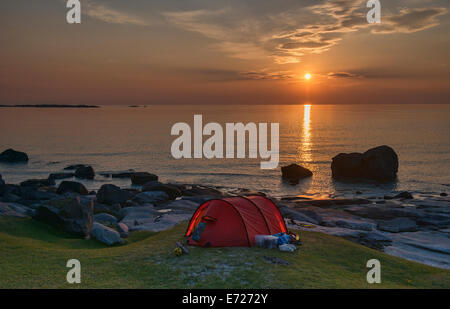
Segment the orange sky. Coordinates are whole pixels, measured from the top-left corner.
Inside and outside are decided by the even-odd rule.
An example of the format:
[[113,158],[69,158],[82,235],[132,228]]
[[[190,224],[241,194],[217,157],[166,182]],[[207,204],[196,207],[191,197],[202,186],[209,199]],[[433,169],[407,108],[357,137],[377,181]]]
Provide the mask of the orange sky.
[[[449,1],[382,0],[382,23],[376,26],[366,22],[366,1],[356,0],[302,1],[298,0],[223,1],[189,0],[179,1],[109,0],[82,0],[82,24],[70,25],[65,22],[65,1],[44,0],[36,1],[14,0],[0,3],[1,24],[0,31],[1,48],[0,93],[0,104],[233,104],[412,103],[450,103],[450,70],[449,66],[450,42]],[[308,81],[303,76],[309,72],[313,77]]]

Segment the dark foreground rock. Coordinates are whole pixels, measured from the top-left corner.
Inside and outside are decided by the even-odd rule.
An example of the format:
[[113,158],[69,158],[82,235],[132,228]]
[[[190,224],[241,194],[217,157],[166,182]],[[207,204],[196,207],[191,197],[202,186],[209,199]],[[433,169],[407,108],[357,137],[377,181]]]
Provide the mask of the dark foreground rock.
[[0,162],[9,163],[29,162],[28,161],[29,159],[27,154],[23,152],[17,151],[13,149],[8,149],[6,150],[0,154]]
[[100,213],[94,215],[94,222],[98,222],[104,224],[114,225],[117,224],[117,218],[114,216],[107,213]]
[[81,167],[87,167],[87,165],[81,164],[73,164],[75,165],[70,165],[64,168],[64,170],[75,170]]
[[35,219],[44,222],[62,229],[67,232],[77,236],[88,237],[93,224],[93,203],[81,203],[79,198],[71,198],[69,199],[62,200],[57,203],[54,201],[45,205],[38,207],[35,215]]
[[75,175],[76,174],[72,173],[66,172],[68,173],[53,173],[49,174],[48,179],[55,180],[65,179],[74,177]]
[[295,164],[292,164],[287,166],[281,167],[282,177],[284,179],[286,179],[292,182],[299,182],[299,180],[309,177],[310,177],[314,174],[311,171],[299,165]]
[[52,179],[32,179],[21,182],[20,185],[22,187],[28,187],[37,188],[42,187],[53,186],[55,185],[55,181]]
[[97,201],[100,203],[111,205],[117,204],[121,204],[121,205],[126,201],[133,197],[133,193],[127,190],[123,190],[119,187],[111,184],[105,184],[98,190],[97,195]]
[[82,195],[86,195],[88,194],[88,190],[86,189],[84,185],[78,182],[70,181],[64,181],[62,182],[61,182],[57,190],[57,194],[63,194],[69,192],[77,193]]
[[103,224],[96,222],[95,221],[90,232],[90,235],[95,239],[107,245],[112,245],[116,244],[125,243],[124,242],[121,238],[119,233],[111,228],[103,225]]
[[82,179],[94,179],[95,175],[95,173],[94,169],[90,166],[81,166],[83,167],[78,167],[75,171],[75,177]]
[[379,182],[392,181],[396,179],[398,168],[398,156],[392,148],[388,146],[381,146],[370,149],[364,153],[349,153],[351,154],[341,153],[333,158],[331,166],[333,178],[343,180],[357,180],[364,179],[377,181]]
[[159,191],[165,192],[168,196],[168,198],[173,200],[178,197],[182,196],[182,192],[180,188],[178,186],[169,184],[163,184],[159,182],[151,182],[147,183],[142,186],[142,191],[144,192]]
[[131,177],[132,184],[137,185],[143,185],[146,183],[153,181],[158,181],[158,176],[147,172],[136,172],[132,174]]

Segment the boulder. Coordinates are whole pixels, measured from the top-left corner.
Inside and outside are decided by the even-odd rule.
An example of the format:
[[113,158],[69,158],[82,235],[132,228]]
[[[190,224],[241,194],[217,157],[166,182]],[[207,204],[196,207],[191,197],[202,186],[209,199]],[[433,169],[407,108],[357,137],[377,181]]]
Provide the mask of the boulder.
[[182,196],[182,191],[175,185],[168,184],[164,184],[157,182],[151,182],[144,184],[142,187],[142,192],[155,191],[160,191],[164,192],[168,195],[169,199],[174,199],[178,197]]
[[97,222],[94,222],[93,226],[90,232],[91,237],[107,245],[121,244],[123,241],[120,236],[120,234],[116,231],[112,229]]
[[169,197],[166,192],[160,191],[151,191],[149,192],[143,192],[138,194],[134,196],[133,201],[137,202],[139,204],[155,204],[160,203],[169,199]]
[[120,237],[125,238],[127,238],[129,235],[129,229],[127,225],[121,222],[120,221],[117,225],[117,229],[120,235]]
[[281,167],[282,177],[284,179],[286,179],[292,182],[297,182],[302,179],[309,177],[310,177],[314,174],[311,171],[299,165],[295,164],[292,164],[287,166]]
[[103,224],[107,223],[106,224],[114,225],[117,224],[117,218],[107,213],[100,213],[94,215],[94,222],[98,222]]
[[68,198],[70,199],[60,200],[58,204],[53,201],[45,205],[38,207],[35,214],[35,219],[44,222],[62,229],[67,232],[77,236],[88,237],[93,224],[93,204],[92,202],[88,204],[80,203],[80,198]]
[[342,153],[333,158],[331,166],[333,178],[337,179],[352,180],[366,179],[380,182],[391,181],[396,179],[398,168],[398,156],[392,148],[388,146],[380,146],[375,148],[370,149],[364,153],[352,153],[348,154]]
[[55,181],[52,179],[30,179],[20,183],[20,186],[23,187],[31,187],[35,188],[51,186],[55,185]]
[[391,220],[383,221],[379,223],[378,224],[378,229],[384,231],[393,233],[404,232],[412,232],[417,231],[417,225],[415,221],[409,218],[402,217],[400,218],[396,218]]
[[74,165],[70,165],[64,168],[64,170],[75,170],[81,167],[86,167],[86,165],[82,164],[76,164]]
[[70,178],[75,176],[75,174],[73,173],[51,173],[48,177],[48,179],[57,180]]
[[24,162],[28,162],[29,159],[27,154],[23,152],[12,150],[14,149],[8,149],[6,150],[0,154],[0,162],[9,163],[15,163]]
[[177,212],[190,213],[192,213],[196,210],[200,204],[192,201],[186,200],[175,200],[177,201],[173,201],[166,205],[164,205],[164,208],[173,210]]
[[70,181],[64,181],[62,182],[61,182],[57,190],[57,194],[63,194],[69,192],[77,193],[82,195],[86,195],[88,194],[88,190],[86,189],[84,185],[78,182]]
[[96,200],[94,202],[94,212],[97,213],[108,213],[112,214],[116,216],[122,208],[120,204],[116,203],[116,204],[109,205],[100,203]]
[[0,173],[0,187],[6,186],[5,185],[6,183],[5,182],[2,178],[2,176]]
[[97,195],[97,202],[110,205],[119,204],[123,205],[122,204],[133,196],[133,193],[130,192],[126,190],[122,190],[120,187],[110,184],[105,184],[98,190]]
[[222,192],[216,189],[209,187],[194,185],[192,186],[188,186],[181,188],[183,196],[201,196],[201,198],[205,197],[207,199],[224,196]]
[[[443,192],[439,194],[441,195],[439,196],[443,197],[447,197],[449,195],[447,193]],[[1,179],[1,175],[0,177]]]
[[143,218],[153,217],[158,215],[160,214],[156,208],[152,206],[137,206],[135,207],[130,207],[124,208],[119,211],[118,218],[121,218],[121,221],[132,221],[136,219]]
[[412,199],[413,199],[413,198],[412,194],[406,191],[405,191],[403,192],[402,192],[394,196],[394,198]]
[[23,205],[15,203],[4,203],[0,202],[0,217],[2,216],[23,217],[27,217],[31,215],[33,215],[33,210]]
[[90,166],[81,166],[76,169],[74,175],[75,173],[75,177],[82,179],[94,179],[95,175],[94,169]]
[[149,182],[154,181],[158,181],[158,176],[147,172],[136,172],[132,174],[131,177],[132,184],[137,185],[142,185]]

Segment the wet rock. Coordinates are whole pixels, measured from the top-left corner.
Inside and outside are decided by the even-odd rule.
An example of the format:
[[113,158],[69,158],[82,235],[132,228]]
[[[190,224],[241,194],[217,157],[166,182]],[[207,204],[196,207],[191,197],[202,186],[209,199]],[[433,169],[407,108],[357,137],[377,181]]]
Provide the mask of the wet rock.
[[110,246],[111,245],[124,243],[124,242],[121,238],[119,233],[116,231],[100,223],[96,222],[95,221],[90,232],[90,235],[95,239],[105,244]]
[[136,172],[132,174],[131,177],[132,184],[137,185],[142,185],[149,182],[154,181],[158,181],[158,176],[147,172]]
[[403,192],[402,192],[394,196],[394,198],[412,199],[413,199],[413,198],[412,194],[406,191],[405,191]]
[[90,166],[81,166],[76,169],[74,175],[75,173],[75,177],[82,179],[94,179],[95,175],[94,169]]
[[175,185],[168,184],[164,184],[157,182],[151,182],[144,184],[142,187],[142,192],[159,191],[165,192],[168,195],[169,199],[174,199],[178,197],[182,196],[182,191]]
[[104,224],[114,225],[117,224],[117,218],[107,213],[100,213],[94,215],[94,222],[98,222]]
[[352,153],[348,154],[342,153],[333,158],[331,166],[333,178],[344,180],[352,180],[367,179],[382,182],[395,180],[398,169],[398,156],[392,148],[388,146],[381,146],[370,149],[364,153]]
[[88,194],[88,190],[86,189],[84,185],[78,182],[70,181],[64,181],[62,182],[61,182],[57,190],[57,194],[63,194],[69,192],[77,193],[82,195],[86,195]]
[[28,162],[29,159],[27,154],[23,152],[17,151],[12,149],[8,149],[6,150],[0,154],[0,162],[7,163],[13,163]]
[[132,198],[133,194],[127,190],[123,190],[119,187],[111,184],[105,184],[98,190],[97,195],[97,201],[100,203],[111,205],[116,204],[122,204],[129,199]]
[[77,236],[88,237],[93,224],[93,204],[92,202],[88,204],[81,203],[79,198],[70,198],[58,201],[52,201],[45,205],[38,207],[35,215],[35,219],[60,228],[67,232]]
[[384,231],[393,233],[406,232],[412,232],[417,231],[417,225],[415,221],[409,218],[395,218],[395,219],[384,221],[378,223],[378,229]]
[[137,202],[139,204],[149,204],[147,203],[153,204],[157,204],[165,201],[169,199],[169,197],[166,192],[160,191],[151,191],[149,192],[144,192],[140,193],[135,196],[134,195],[133,201]]
[[131,178],[132,175],[136,173],[135,172],[134,170],[128,170],[130,171],[120,172],[108,172],[100,173],[100,175],[107,177],[117,178],[118,179],[122,179]]
[[448,194],[444,192],[439,194],[441,195],[439,196],[444,197],[448,196]]
[[281,167],[282,177],[284,179],[286,179],[292,182],[297,183],[302,179],[309,177],[311,177],[313,174],[310,170],[299,165],[296,164],[292,164],[288,166]]
[[70,178],[75,176],[75,174],[73,173],[51,173],[48,177],[49,180],[57,180]]

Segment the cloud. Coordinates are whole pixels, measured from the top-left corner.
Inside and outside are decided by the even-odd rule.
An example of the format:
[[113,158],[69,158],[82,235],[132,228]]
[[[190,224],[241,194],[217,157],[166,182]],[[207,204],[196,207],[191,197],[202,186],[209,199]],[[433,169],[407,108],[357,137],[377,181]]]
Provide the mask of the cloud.
[[106,23],[117,24],[127,24],[143,26],[147,26],[148,22],[138,17],[128,13],[122,12],[118,10],[111,8],[104,4],[100,4],[89,1],[90,2],[86,2],[86,14],[91,18],[99,20]]
[[379,28],[373,30],[373,33],[392,33],[396,32],[403,33],[412,33],[420,31],[434,27],[439,25],[438,16],[444,15],[448,12],[446,8],[415,8],[411,9],[405,8],[401,9],[399,14],[386,17],[383,21]]
[[273,8],[267,13],[261,12],[255,13],[242,7],[236,8],[230,7],[218,9],[208,9],[163,13],[167,20],[179,28],[200,34],[216,42],[209,44],[211,48],[217,49],[231,57],[249,60],[271,57],[276,64],[296,63],[301,61],[302,56],[310,54],[321,54],[340,43],[348,33],[366,29],[375,34],[402,33],[412,33],[440,25],[437,17],[447,12],[446,8],[404,8],[391,15],[382,15],[382,23],[378,25],[368,23],[366,19],[367,9],[365,0],[321,0],[309,5],[299,3],[279,4],[279,8]]
[[329,74],[328,72],[328,77],[331,78],[360,78],[364,76],[362,74],[346,72],[330,72]]

